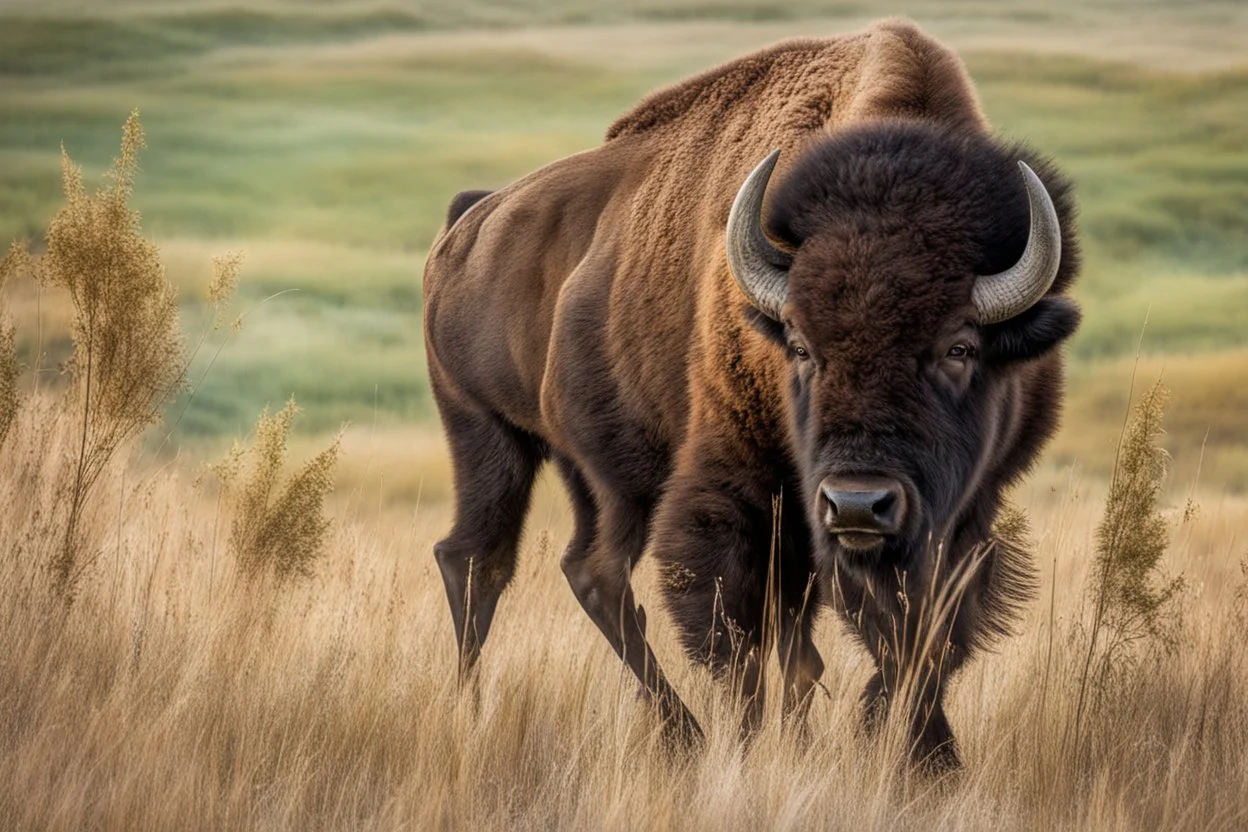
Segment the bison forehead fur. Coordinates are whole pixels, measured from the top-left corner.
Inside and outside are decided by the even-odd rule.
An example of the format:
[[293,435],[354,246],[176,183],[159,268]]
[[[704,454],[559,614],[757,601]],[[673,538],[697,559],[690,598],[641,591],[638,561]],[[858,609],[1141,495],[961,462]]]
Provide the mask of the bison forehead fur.
[[[425,335],[431,382],[455,464],[456,518],[451,534],[436,547],[466,671],[476,661],[500,595],[512,574],[533,477],[545,459],[555,462],[572,498],[577,530],[561,561],[574,593],[672,726],[688,736],[697,725],[667,682],[645,638],[645,615],[633,598],[627,574],[648,546],[663,563],[663,596],[690,655],[740,686],[747,730],[761,714],[763,638],[774,638],[783,667],[785,708],[802,714],[823,664],[809,637],[819,607],[831,605],[876,659],[879,671],[866,692],[869,715],[890,704],[916,667],[940,667],[914,684],[916,754],[947,762],[957,759],[941,705],[943,681],[978,646],[1003,631],[1030,581],[1026,555],[991,540],[1003,490],[1029,467],[1056,426],[1062,384],[1061,343],[1078,324],[1078,311],[1065,295],[1079,268],[1070,185],[1036,152],[993,138],[959,58],[906,21],[888,20],[854,36],[787,41],[653,94],[611,127],[602,146],[553,163],[493,193],[471,191],[456,198],[425,268]],[[785,308],[761,313],[746,302],[725,256],[725,225],[739,187],[773,147],[782,153],[762,218],[786,264]],[[1020,160],[1036,171],[1061,223],[1061,258],[1047,295],[1007,320],[977,316],[971,293],[978,277],[1009,270],[1029,245],[1029,196],[1018,176]],[[905,596],[932,586],[961,574],[956,612],[939,622],[923,621]],[[934,625],[939,656],[904,656],[896,642]]]

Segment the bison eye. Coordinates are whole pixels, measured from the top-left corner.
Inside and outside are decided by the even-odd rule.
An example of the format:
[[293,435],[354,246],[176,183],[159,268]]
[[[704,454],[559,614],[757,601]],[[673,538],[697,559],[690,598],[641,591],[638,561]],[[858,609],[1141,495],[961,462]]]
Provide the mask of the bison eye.
[[792,346],[793,354],[800,360],[805,360],[810,357],[806,348],[799,345]]
[[964,359],[972,356],[972,348],[968,345],[963,343],[959,343],[952,346],[947,353],[947,357],[957,359]]

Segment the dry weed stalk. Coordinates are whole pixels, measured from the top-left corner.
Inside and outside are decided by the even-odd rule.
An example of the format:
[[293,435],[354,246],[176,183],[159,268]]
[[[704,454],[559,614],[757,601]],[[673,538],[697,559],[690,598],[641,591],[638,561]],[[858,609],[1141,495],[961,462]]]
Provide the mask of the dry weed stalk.
[[[0,445],[2,445],[16,417],[19,404],[17,381],[19,373],[19,367],[16,355],[15,328],[9,323],[3,302],[3,292],[8,279],[14,271],[20,255],[0,260]],[[16,243],[13,248],[17,249]]]
[[49,560],[54,582],[60,594],[70,600],[92,546],[82,518],[96,484],[119,450],[148,426],[160,420],[163,406],[183,382],[185,366],[175,290],[167,279],[155,245],[142,237],[138,213],[128,207],[144,138],[136,110],[124,125],[120,154],[105,175],[112,182],[91,195],[84,186],[81,171],[62,150],[62,173],[65,202],[48,226],[46,253],[36,260],[16,245],[6,259],[4,271],[29,270],[43,285],[66,289],[74,311],[71,327],[74,352],[66,368],[72,380],[67,397],[77,425],[76,451],[65,481],[56,494],[58,534]]
[[0,317],[0,445],[4,442],[18,412],[19,402],[17,387],[17,380],[19,368],[16,356],[14,327],[7,325]]
[[[224,324],[226,308],[236,292],[238,284],[238,276],[243,260],[242,254],[237,252],[212,257],[212,274],[207,290],[207,298],[213,310],[212,330],[220,329]],[[241,326],[241,321],[236,321],[236,326]]]
[[1089,588],[1094,611],[1089,633],[1076,713],[1076,738],[1083,715],[1090,684],[1100,693],[1111,674],[1132,660],[1131,647],[1147,641],[1169,650],[1176,644],[1179,618],[1172,614],[1172,603],[1184,586],[1183,576],[1169,577],[1164,574],[1161,562],[1168,545],[1168,527],[1158,508],[1167,467],[1167,454],[1159,445],[1167,393],[1159,381],[1136,403],[1121,441],[1102,521],[1096,531],[1096,565]]
[[[270,417],[267,407],[260,415],[251,448],[236,444],[224,460],[211,468],[221,482],[226,505],[234,516],[229,537],[230,548],[242,573],[251,578],[272,575],[280,582],[299,576],[310,576],[315,562],[322,554],[330,523],[324,515],[324,499],[333,487],[332,471],[340,450],[341,433],[329,447],[311,459],[280,488],[279,483],[287,455],[288,435],[297,409],[293,397],[283,409]],[[243,470],[249,463],[249,471],[244,479]]]

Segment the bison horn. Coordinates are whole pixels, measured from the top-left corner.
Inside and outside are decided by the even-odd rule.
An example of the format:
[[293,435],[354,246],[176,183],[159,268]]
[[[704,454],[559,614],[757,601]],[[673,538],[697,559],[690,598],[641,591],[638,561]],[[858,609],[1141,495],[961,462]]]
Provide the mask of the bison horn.
[[726,233],[727,260],[736,282],[751,304],[770,318],[779,321],[788,293],[788,268],[792,262],[792,256],[776,248],[766,236],[761,223],[761,213],[765,191],[780,154],[780,150],[774,150],[751,172],[738,192],[729,215]]
[[977,277],[971,296],[983,323],[997,323],[1010,319],[1026,310],[1044,296],[1055,280],[1061,260],[1061,233],[1059,220],[1051,198],[1040,179],[1026,163],[1018,161],[1029,199],[1030,222],[1029,238],[1020,260],[1012,267],[1002,273]]

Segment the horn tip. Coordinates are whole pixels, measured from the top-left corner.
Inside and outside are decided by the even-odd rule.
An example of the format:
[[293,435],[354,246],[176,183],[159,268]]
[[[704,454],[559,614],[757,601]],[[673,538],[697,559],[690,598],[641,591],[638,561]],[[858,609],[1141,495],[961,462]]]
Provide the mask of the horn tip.
[[1038,185],[1043,187],[1043,183],[1039,176],[1035,172],[1024,160],[1018,160],[1017,163],[1024,180],[1034,185]]

